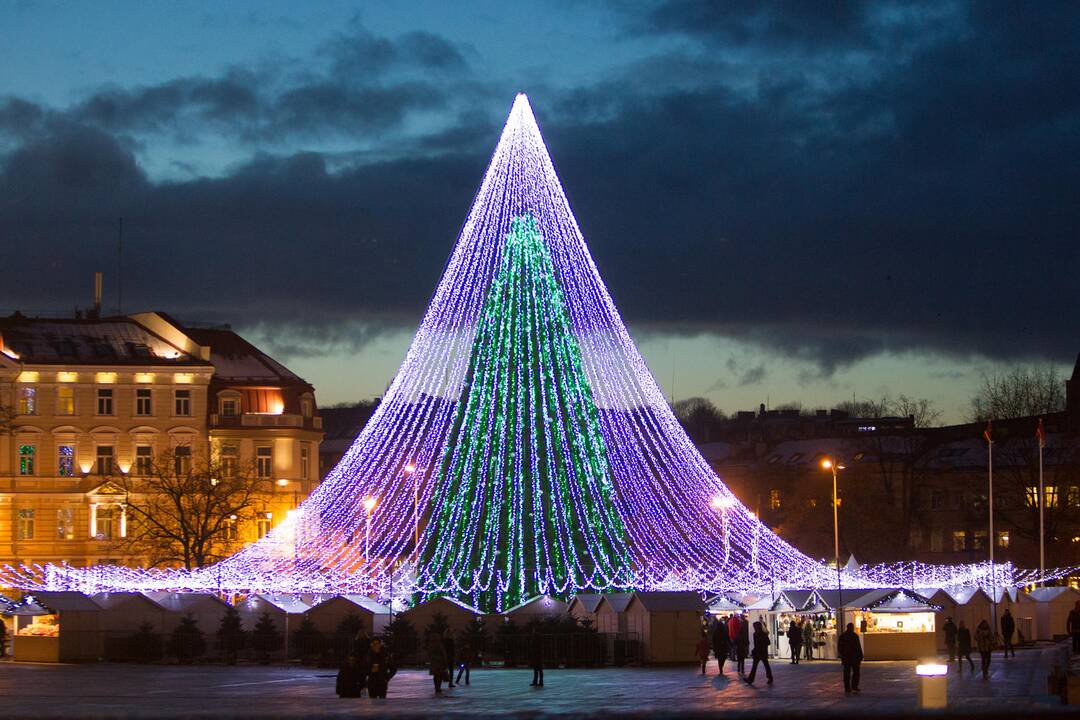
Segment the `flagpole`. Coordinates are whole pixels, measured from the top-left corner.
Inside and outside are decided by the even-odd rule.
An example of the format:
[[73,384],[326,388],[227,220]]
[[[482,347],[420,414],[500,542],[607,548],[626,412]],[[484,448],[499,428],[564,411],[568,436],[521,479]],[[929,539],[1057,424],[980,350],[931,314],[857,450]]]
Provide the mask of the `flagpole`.
[[989,422],[985,434],[988,444],[988,487],[989,491],[988,502],[989,526],[989,552],[990,570],[992,609],[992,628],[995,635],[997,631],[997,624],[996,611],[997,607],[996,586],[996,578],[994,560],[994,550],[995,540],[993,520],[993,472],[992,449],[993,444],[991,424]]
[[1040,418],[1038,430],[1039,458],[1038,466],[1039,490],[1039,545],[1040,567],[1040,580],[1042,581],[1045,575],[1045,547],[1044,514],[1045,496],[1043,470],[1043,451],[1045,443],[1045,438],[1042,421]]

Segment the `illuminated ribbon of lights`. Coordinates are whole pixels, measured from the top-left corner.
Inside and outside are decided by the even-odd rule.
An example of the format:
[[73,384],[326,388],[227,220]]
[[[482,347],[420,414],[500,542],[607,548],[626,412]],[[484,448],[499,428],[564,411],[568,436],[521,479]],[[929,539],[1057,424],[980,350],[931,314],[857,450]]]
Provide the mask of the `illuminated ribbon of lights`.
[[[357,593],[381,598],[448,594],[489,610],[502,610],[534,594],[633,588],[760,593],[774,589],[835,587],[837,571],[804,555],[764,526],[714,473],[679,424],[637,350],[597,270],[561,186],[525,95],[518,95],[435,294],[403,362],[376,412],[336,467],[300,507],[262,539],[217,564],[194,571],[57,565],[10,567],[0,570],[0,584],[28,589],[107,590],[175,590],[232,593],[316,594]],[[1045,578],[1001,564],[944,566],[905,563],[841,572],[844,588],[901,587],[1015,586],[1066,575],[1069,569],[1051,570]]]

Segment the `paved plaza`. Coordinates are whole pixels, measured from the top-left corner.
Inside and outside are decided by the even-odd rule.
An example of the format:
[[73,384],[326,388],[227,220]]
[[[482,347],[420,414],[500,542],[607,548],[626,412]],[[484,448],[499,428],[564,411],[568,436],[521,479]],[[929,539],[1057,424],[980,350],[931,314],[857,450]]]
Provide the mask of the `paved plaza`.
[[[547,670],[545,689],[530,689],[531,670],[474,670],[472,684],[435,696],[427,673],[405,668],[392,680],[388,700],[337,699],[332,669],[200,666],[192,667],[101,664],[81,665],[0,663],[0,690],[6,717],[134,716],[155,718],[244,716],[261,717],[465,715],[479,717],[501,714],[568,716],[627,714],[643,716],[725,714],[834,716],[849,715],[896,716],[916,711],[916,681],[912,662],[865,662],[861,695],[844,696],[838,663],[819,661],[792,666],[782,661],[774,665],[776,684],[768,687],[763,676],[750,688],[733,673],[718,679],[713,661],[705,678],[691,667],[564,669]],[[989,683],[967,673],[949,678],[950,710],[969,713],[1017,716],[1068,710],[1046,694],[1045,675],[1052,653],[1032,648],[1007,661],[995,656]]]

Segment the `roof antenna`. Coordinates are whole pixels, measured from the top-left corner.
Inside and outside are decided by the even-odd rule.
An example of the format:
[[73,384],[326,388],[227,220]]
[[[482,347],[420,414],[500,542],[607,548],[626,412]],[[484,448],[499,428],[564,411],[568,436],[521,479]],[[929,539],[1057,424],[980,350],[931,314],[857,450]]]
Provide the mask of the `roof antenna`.
[[122,280],[123,276],[122,267],[122,247],[123,225],[123,217],[118,218],[118,225],[117,248],[118,256],[117,260],[118,264],[117,268],[118,308],[118,315],[123,315],[122,302],[123,298],[122,291]]

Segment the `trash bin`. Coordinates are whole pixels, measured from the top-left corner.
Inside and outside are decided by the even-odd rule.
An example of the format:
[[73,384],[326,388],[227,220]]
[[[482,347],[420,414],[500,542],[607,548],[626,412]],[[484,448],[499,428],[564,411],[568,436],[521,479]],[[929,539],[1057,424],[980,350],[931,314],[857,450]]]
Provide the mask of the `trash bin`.
[[916,666],[916,671],[918,678],[918,708],[923,709],[939,709],[947,707],[947,683],[948,665],[940,663],[921,663]]

